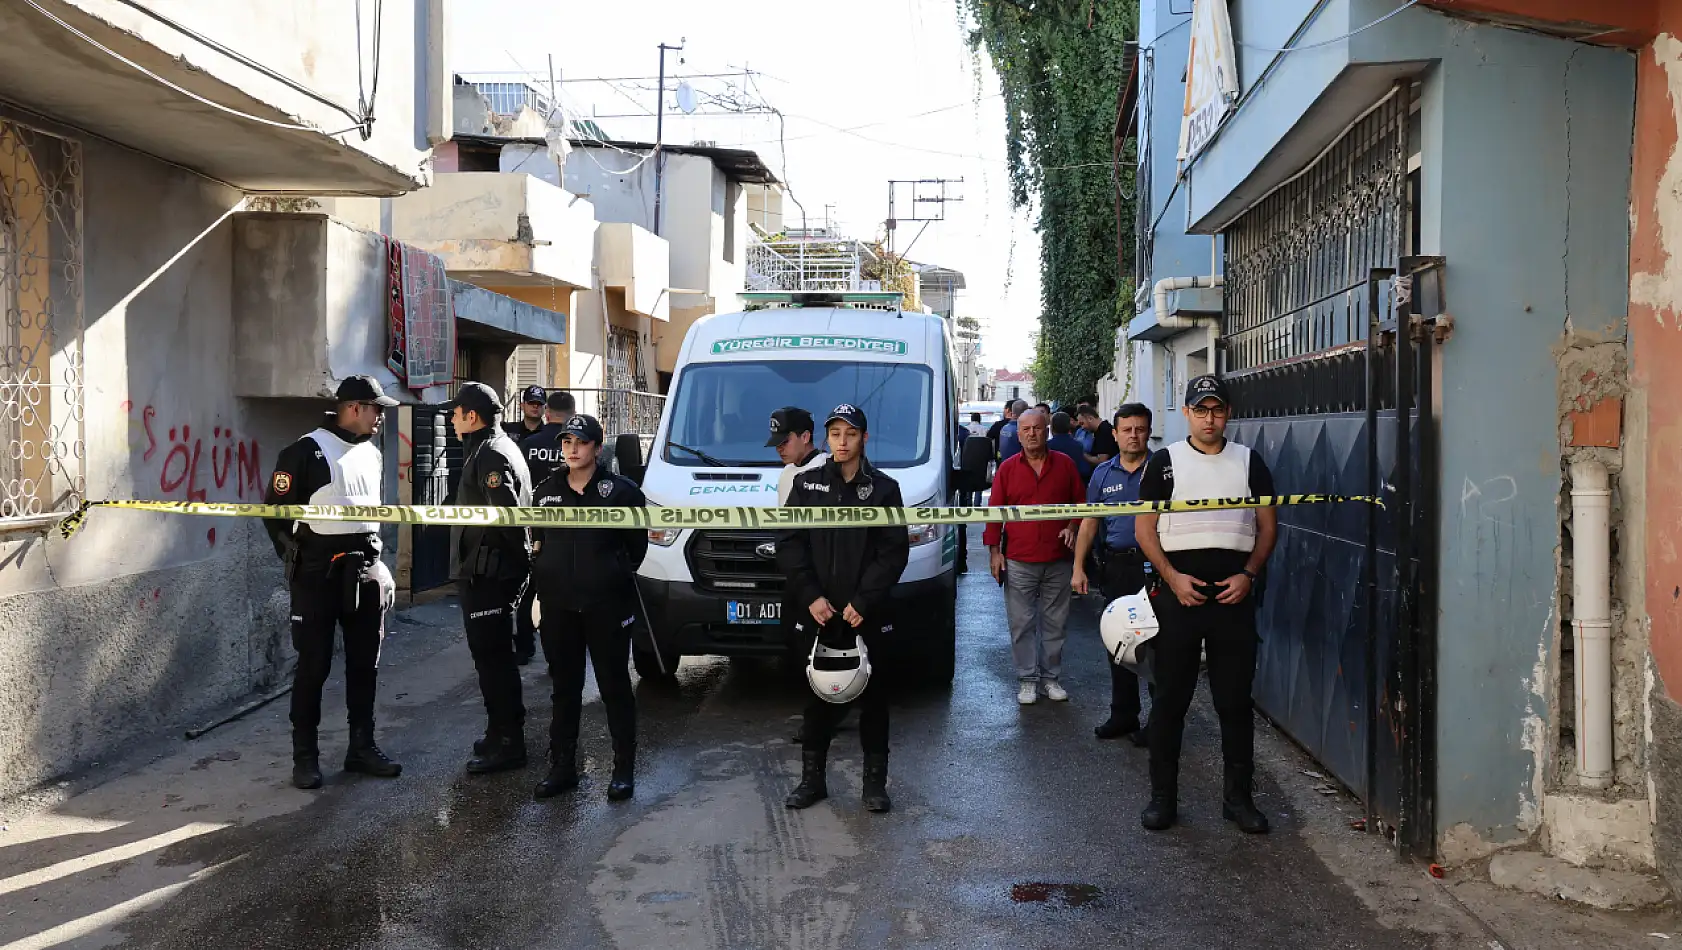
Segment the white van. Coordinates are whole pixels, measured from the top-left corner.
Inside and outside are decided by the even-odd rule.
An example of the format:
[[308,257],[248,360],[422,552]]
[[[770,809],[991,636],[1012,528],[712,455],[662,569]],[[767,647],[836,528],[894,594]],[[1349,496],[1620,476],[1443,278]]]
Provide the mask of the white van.
[[[870,425],[866,458],[898,481],[908,506],[949,506],[957,499],[961,440],[952,342],[946,322],[936,315],[900,311],[898,293],[747,294],[743,299],[773,307],[704,317],[691,326],[680,351],[664,412],[640,483],[651,506],[733,505],[775,507],[781,461],[765,443],[772,411],[791,404],[810,411],[817,423],[816,444],[822,449],[824,417],[836,405],[849,402],[865,411]],[[775,564],[775,538],[770,531],[656,530],[637,578],[660,655],[641,642],[633,654],[639,675],[658,678],[684,655],[784,655],[790,648],[780,614],[784,581]],[[895,589],[896,628],[929,677],[949,683],[954,671],[956,581],[962,532],[956,528],[912,525],[909,563]]]

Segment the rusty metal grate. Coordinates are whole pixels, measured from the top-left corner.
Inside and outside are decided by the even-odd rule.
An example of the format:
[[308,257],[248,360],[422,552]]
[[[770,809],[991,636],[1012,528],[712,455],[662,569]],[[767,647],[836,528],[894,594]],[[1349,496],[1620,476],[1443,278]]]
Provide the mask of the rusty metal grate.
[[0,306],[5,310],[0,332],[0,434],[7,448],[0,456],[0,519],[28,518],[74,509],[86,495],[83,373],[82,220],[83,206],[81,149],[76,142],[0,117]]
[[1249,210],[1224,232],[1226,260],[1222,346],[1227,374],[1243,374],[1365,340],[1368,319],[1366,286],[1372,268],[1394,268],[1407,250],[1410,220],[1408,181],[1410,85],[1405,81],[1329,148],[1314,164]]

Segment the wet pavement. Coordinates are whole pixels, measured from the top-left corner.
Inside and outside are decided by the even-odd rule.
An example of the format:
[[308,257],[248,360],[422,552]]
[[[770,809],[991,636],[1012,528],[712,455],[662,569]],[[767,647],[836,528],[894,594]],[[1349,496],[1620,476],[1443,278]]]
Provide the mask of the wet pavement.
[[[467,777],[461,766],[483,722],[466,656],[445,603],[430,608],[438,629],[393,637],[382,680],[382,745],[406,766],[402,778],[387,782],[335,774],[318,794],[288,788],[284,701],[77,797],[0,837],[0,947],[623,948],[1344,947],[1502,947],[1415,870],[1392,860],[1373,839],[1348,831],[1349,804],[1314,800],[1297,752],[1263,729],[1260,802],[1275,821],[1272,836],[1246,837],[1219,818],[1218,740],[1204,693],[1188,727],[1180,828],[1152,835],[1136,821],[1147,795],[1145,752],[1126,742],[1096,742],[1090,730],[1106,713],[1108,682],[1091,602],[1075,608],[1064,678],[1074,701],[1018,707],[999,590],[983,573],[961,581],[959,678],[951,691],[908,691],[893,708],[892,814],[874,816],[860,809],[857,732],[845,726],[831,754],[831,800],[799,813],[780,804],[799,770],[792,736],[805,689],[774,664],[690,658],[675,688],[639,683],[641,749],[636,798],[620,805],[604,801],[609,743],[599,702],[585,706],[582,746],[588,781],[575,795],[533,802],[541,764],[501,776]],[[534,665],[526,671],[534,750],[547,743],[547,681]],[[342,730],[324,737],[324,765],[342,751]]]

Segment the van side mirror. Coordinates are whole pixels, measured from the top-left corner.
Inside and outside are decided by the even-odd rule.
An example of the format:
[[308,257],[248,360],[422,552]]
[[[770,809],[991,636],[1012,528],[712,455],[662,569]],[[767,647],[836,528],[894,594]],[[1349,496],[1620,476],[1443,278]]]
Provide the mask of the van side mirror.
[[640,486],[646,473],[646,467],[644,463],[640,436],[635,433],[622,433],[616,437],[614,456],[619,473]]
[[959,491],[979,493],[991,488],[990,467],[994,451],[992,441],[985,437],[971,436],[962,443],[960,455],[960,466],[957,479]]

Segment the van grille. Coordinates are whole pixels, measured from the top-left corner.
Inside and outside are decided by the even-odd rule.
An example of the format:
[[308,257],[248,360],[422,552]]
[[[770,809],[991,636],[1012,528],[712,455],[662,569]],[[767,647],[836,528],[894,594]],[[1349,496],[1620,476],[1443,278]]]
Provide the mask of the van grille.
[[698,586],[706,590],[722,593],[737,593],[780,594],[783,588],[783,578],[774,560],[761,557],[756,550],[759,546],[775,541],[771,533],[739,531],[718,532],[696,531],[689,548],[690,568]]

